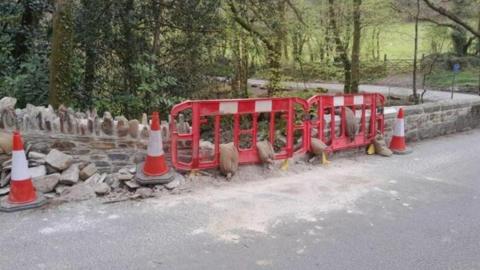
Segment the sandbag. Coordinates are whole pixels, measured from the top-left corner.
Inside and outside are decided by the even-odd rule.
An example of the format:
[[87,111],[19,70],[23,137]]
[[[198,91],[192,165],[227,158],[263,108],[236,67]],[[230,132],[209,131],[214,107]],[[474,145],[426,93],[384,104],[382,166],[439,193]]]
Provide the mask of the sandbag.
[[312,153],[316,156],[321,156],[323,152],[324,152],[327,147],[327,146],[324,142],[317,138],[311,138],[311,149]]
[[346,127],[346,134],[350,139],[352,142],[355,138],[355,136],[356,136],[359,129],[359,126],[355,116],[353,112],[350,108],[346,107],[345,107]]
[[273,147],[269,141],[265,140],[261,141],[258,141],[256,145],[258,154],[261,161],[265,164],[272,164],[274,159],[274,151]]
[[381,134],[377,134],[373,142],[374,143],[375,153],[382,156],[390,156],[393,154],[391,150],[388,148],[383,136]]
[[239,156],[238,151],[233,142],[226,144],[220,144],[219,148],[220,156],[219,168],[221,173],[227,177],[227,179],[231,179],[232,174],[233,176],[238,169]]

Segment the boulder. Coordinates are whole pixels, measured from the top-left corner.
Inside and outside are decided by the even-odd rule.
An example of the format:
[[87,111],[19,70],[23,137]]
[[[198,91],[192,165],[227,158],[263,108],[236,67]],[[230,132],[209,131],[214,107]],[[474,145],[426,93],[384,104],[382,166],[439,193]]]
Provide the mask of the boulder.
[[273,147],[269,141],[265,140],[263,141],[258,141],[256,145],[259,157],[262,162],[266,164],[272,164],[274,160],[274,151]]
[[56,149],[52,149],[46,157],[45,160],[48,165],[57,170],[62,171],[68,168],[71,164],[73,160],[73,157],[69,155],[64,154],[63,152],[59,151]]
[[91,163],[89,164],[83,168],[81,170],[79,175],[82,180],[86,180],[87,179],[96,173],[97,171],[96,165],[93,163]]
[[226,144],[220,144],[219,150],[220,154],[220,161],[219,168],[221,173],[227,177],[227,179],[230,179],[234,173],[238,170],[239,156],[238,151],[233,142]]
[[69,185],[73,185],[79,182],[79,169],[78,164],[72,164],[68,169],[62,172],[59,183],[60,182],[62,184]]
[[129,126],[128,119],[123,116],[118,116],[120,117],[116,117],[117,125],[117,135],[120,137],[124,137],[128,135],[129,133]]
[[52,174],[39,177],[36,177],[32,179],[34,185],[37,190],[43,193],[53,192],[55,188],[59,182],[60,178],[60,174],[58,173],[54,173],[56,174]]

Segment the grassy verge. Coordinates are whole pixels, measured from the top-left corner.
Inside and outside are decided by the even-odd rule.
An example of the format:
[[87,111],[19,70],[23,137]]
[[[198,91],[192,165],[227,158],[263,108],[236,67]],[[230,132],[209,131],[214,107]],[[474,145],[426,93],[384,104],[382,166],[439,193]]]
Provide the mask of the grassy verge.
[[[439,70],[434,72],[428,76],[426,81],[426,85],[432,88],[445,89],[450,89],[452,85],[454,73],[450,71]],[[478,89],[479,81],[479,72],[472,70],[465,70],[456,74],[455,83],[456,87],[461,90],[473,90]]]

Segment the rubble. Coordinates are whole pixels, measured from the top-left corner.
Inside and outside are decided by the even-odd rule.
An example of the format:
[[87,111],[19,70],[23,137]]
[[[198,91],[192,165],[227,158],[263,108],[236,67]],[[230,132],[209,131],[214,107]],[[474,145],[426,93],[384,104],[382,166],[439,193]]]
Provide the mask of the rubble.
[[45,160],[48,165],[57,170],[62,171],[68,168],[72,162],[73,158],[72,156],[64,154],[64,153],[56,149],[52,149],[46,157]]
[[85,180],[92,176],[93,175],[97,172],[97,169],[94,163],[93,163],[88,164],[88,165],[81,169],[80,174],[80,179]]
[[6,188],[0,188],[0,196],[3,196],[9,194],[10,190],[10,188],[8,187],[4,187]]
[[140,187],[140,186],[137,182],[133,180],[130,180],[123,183],[130,189],[136,189]]
[[62,192],[61,193],[61,200],[66,201],[78,201],[87,200],[92,198],[95,197],[95,193],[94,189],[90,184],[83,182],[82,182],[78,184],[70,187],[66,187],[64,191]]
[[60,179],[60,183],[63,184],[68,185],[72,185],[76,184],[79,180],[79,165],[77,164],[72,164],[68,169],[62,172]]
[[99,183],[95,185],[94,190],[94,191],[97,195],[102,196],[108,194],[110,191],[110,186],[105,183]]
[[171,190],[172,190],[178,187],[179,185],[180,187],[181,182],[179,178],[177,176],[175,179],[168,183],[164,185],[166,189]]
[[142,198],[146,198],[153,197],[153,190],[151,188],[141,187],[136,190],[135,194],[137,194]]
[[41,177],[47,175],[47,171],[45,166],[43,165],[36,167],[32,167],[28,168],[30,174],[32,178],[36,178]]
[[52,174],[39,177],[36,177],[32,179],[34,185],[37,190],[43,193],[47,193],[51,192],[55,190],[55,188],[59,182],[60,178],[60,174],[59,173],[56,173]]

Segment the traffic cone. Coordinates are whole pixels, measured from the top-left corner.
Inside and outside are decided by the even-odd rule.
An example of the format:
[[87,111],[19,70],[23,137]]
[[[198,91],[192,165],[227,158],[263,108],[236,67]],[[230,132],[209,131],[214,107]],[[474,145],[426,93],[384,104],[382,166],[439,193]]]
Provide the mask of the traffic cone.
[[10,186],[10,192],[8,197],[1,200],[0,203],[0,211],[10,212],[28,209],[38,207],[46,203],[46,201],[42,194],[37,193],[33,185],[31,177],[28,168],[28,162],[25,155],[22,139],[19,132],[14,132],[13,135],[12,160],[12,166]]
[[394,154],[407,154],[411,152],[411,150],[406,146],[405,137],[405,126],[403,108],[400,108],[396,119],[394,125],[393,134],[392,138],[390,142],[390,148]]
[[164,184],[170,182],[174,177],[174,173],[167,166],[163,149],[162,137],[161,134],[159,116],[158,112],[153,112],[151,122],[151,127],[148,146],[147,151],[147,156],[144,162],[138,165],[137,172],[136,178],[137,182],[144,185],[153,184]]

